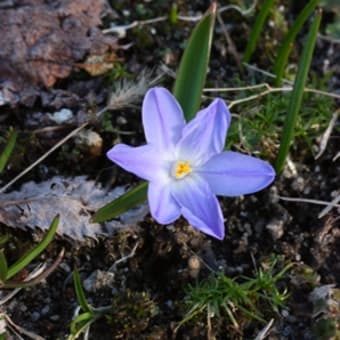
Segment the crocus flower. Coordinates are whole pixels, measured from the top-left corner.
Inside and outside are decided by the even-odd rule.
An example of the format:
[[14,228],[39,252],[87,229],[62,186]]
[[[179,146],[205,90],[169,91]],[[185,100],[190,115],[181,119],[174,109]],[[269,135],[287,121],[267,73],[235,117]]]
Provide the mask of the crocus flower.
[[158,87],[149,90],[144,98],[142,110],[142,117],[147,145],[133,147],[123,144],[116,145],[106,153],[108,158],[126,170],[148,181],[148,198],[151,214],[156,221],[161,224],[170,224],[183,215],[191,225],[203,232],[219,239],[223,239],[225,231],[223,213],[215,195],[230,196],[235,196],[257,192],[270,184],[276,176],[273,168],[266,162],[253,157],[230,151],[223,151],[227,132],[231,119],[230,113],[223,99],[216,99],[206,108],[198,112],[195,118],[186,124],[180,105],[171,93],[164,88]]

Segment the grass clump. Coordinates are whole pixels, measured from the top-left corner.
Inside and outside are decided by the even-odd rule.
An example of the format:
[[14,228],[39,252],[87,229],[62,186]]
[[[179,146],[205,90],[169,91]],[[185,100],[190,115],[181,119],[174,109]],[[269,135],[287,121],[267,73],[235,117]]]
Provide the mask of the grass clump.
[[[243,105],[239,110],[240,113],[231,125],[228,135],[228,140],[227,149],[233,146],[247,153],[257,153],[265,157],[274,158],[277,153],[283,124],[287,114],[287,109],[290,93],[273,93],[266,96],[260,101],[252,102]],[[313,154],[317,152],[313,145],[315,145],[316,138],[320,137],[326,129],[330,121],[335,110],[335,103],[334,99],[327,96],[305,93],[303,104],[296,123],[294,134],[295,142],[292,148],[293,152],[304,150],[303,156],[306,152]]]
[[222,324],[232,331],[237,334],[242,334],[244,329],[247,328],[252,321],[265,322],[265,318],[272,317],[273,312],[279,313],[279,309],[283,306],[288,297],[288,293],[285,289],[281,290],[278,287],[278,282],[284,278],[286,272],[291,268],[292,264],[285,264],[281,270],[277,270],[279,259],[278,257],[273,257],[263,263],[253,278],[244,276],[232,278],[227,277],[223,272],[216,273],[206,280],[200,282],[193,286],[189,286],[186,295],[185,303],[188,311],[184,317],[179,323],[176,329],[177,330],[183,325],[193,320],[198,321],[205,317],[207,321],[207,326],[208,338],[211,338],[212,324],[213,319],[216,324]]

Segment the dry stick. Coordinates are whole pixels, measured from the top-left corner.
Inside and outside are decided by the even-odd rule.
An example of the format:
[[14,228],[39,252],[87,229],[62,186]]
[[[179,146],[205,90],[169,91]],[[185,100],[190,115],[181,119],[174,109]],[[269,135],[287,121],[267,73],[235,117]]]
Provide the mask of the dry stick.
[[[29,331],[14,323],[11,319],[7,314],[1,314],[1,316],[5,319],[8,324],[15,332],[16,334],[20,336],[20,335],[16,333],[17,332],[22,334],[34,340],[44,340],[46,339],[42,337],[30,331]],[[21,339],[23,339],[22,337]]]
[[337,195],[328,205],[328,206],[319,213],[318,218],[321,218],[327,214],[332,208],[336,207],[340,207],[340,205],[336,204],[340,202],[340,195]]
[[[29,166],[15,177],[13,179],[0,189],[0,193],[1,193],[5,192],[8,188],[30,171],[44,160],[52,153],[70,139],[76,135],[83,129],[87,126],[89,125],[89,121],[87,121],[71,132],[63,138],[49,150],[38,159]],[[109,108],[105,107],[96,114],[97,118],[99,116]]]
[[323,40],[327,41],[334,44],[340,44],[340,39],[333,38],[325,35],[323,35],[319,33],[318,34],[318,38],[319,38]]
[[329,139],[334,127],[338,117],[340,110],[339,108],[338,110],[334,112],[331,120],[321,139],[320,144],[319,152],[318,153],[315,157],[315,159],[318,159],[323,154],[326,149]]
[[[166,21],[170,18],[167,15],[158,17],[146,20],[136,20],[129,24],[120,26],[116,25],[110,28],[102,30],[102,33],[106,34],[113,33],[120,33],[139,26],[143,26]],[[227,11],[234,10],[238,12],[243,16],[247,16],[253,12],[257,5],[257,0],[255,0],[251,6],[247,9],[243,10],[238,6],[234,5],[221,6],[217,12],[219,14]],[[183,21],[192,22],[196,22],[202,19],[203,15],[191,16],[177,15],[177,19]]]
[[318,218],[321,218],[326,214],[333,208],[340,208],[340,204],[337,203],[340,201],[340,195],[338,195],[333,201],[329,202],[320,200],[303,198],[293,197],[276,196],[280,199],[286,201],[307,203],[319,205],[324,205],[328,206],[318,215]]
[[226,28],[220,13],[218,11],[217,14],[217,20],[219,23],[221,27],[223,33],[227,42],[227,48],[230,53],[233,57],[241,73],[243,74],[242,62],[236,47],[227,29]]
[[[254,100],[267,95],[271,93],[280,92],[289,92],[293,90],[293,87],[286,87],[274,88],[266,83],[262,83],[264,84],[260,84],[253,86],[244,87],[234,88],[236,89],[228,88],[216,88],[214,89],[210,88],[206,88],[202,91],[207,92],[227,92],[236,91],[249,90],[264,87],[268,89],[257,94],[237,100],[230,102],[228,106],[230,108],[238,104]],[[340,99],[340,95],[330,92],[309,88],[305,88],[304,91],[305,92],[313,93],[330,97]]]
[[256,337],[255,340],[262,340],[266,338],[269,333],[270,330],[274,322],[274,321],[273,317],[269,322],[259,333]]
[[337,160],[340,156],[340,150],[334,157],[332,160],[333,162]]
[[[47,265],[45,262],[43,265],[38,265],[24,280],[25,282],[38,276],[42,273],[43,273]],[[20,288],[16,288],[0,300],[0,306],[6,303],[7,302],[17,294],[22,288],[18,287]]]
[[111,266],[107,271],[113,273],[111,272],[115,272],[117,265],[128,260],[130,258],[134,257],[136,253],[136,251],[139,245],[139,241],[137,241],[130,253],[128,255],[124,256],[113,263]]

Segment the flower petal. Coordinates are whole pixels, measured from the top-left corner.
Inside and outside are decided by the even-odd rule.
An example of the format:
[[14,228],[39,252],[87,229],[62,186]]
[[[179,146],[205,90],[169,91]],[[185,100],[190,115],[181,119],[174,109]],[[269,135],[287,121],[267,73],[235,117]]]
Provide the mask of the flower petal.
[[182,110],[176,99],[166,88],[156,87],[149,90],[145,96],[143,103],[142,112],[143,124],[147,142],[162,149],[169,149],[177,143],[180,138],[183,129],[185,125],[185,121]]
[[269,163],[253,157],[234,152],[228,151],[212,157],[198,172],[209,184],[212,191],[217,195],[230,196],[235,196],[257,192],[272,183],[275,177],[275,171]]
[[193,226],[203,232],[220,240],[224,238],[224,221],[222,212],[216,197],[211,191],[208,184],[203,179],[198,176],[191,175],[184,178],[173,183],[172,194],[176,201],[181,207],[181,211],[183,215],[189,222]]
[[148,188],[148,200],[151,214],[156,221],[161,224],[168,224],[173,222],[179,218],[181,214],[181,211],[179,206],[172,196],[171,196],[169,183],[154,182],[150,182]]
[[187,124],[183,130],[183,134],[178,146],[179,157],[184,160],[189,160],[197,166],[203,164],[214,155],[221,152],[224,147],[226,135],[231,119],[230,113],[225,103],[222,99],[215,99],[208,107],[198,112],[195,118]]
[[142,178],[150,181],[163,179],[169,177],[170,167],[168,163],[157,156],[157,152],[152,146],[148,145],[137,147],[133,147],[123,144],[116,145],[107,152],[107,156],[109,159],[123,168],[127,171],[132,173]]

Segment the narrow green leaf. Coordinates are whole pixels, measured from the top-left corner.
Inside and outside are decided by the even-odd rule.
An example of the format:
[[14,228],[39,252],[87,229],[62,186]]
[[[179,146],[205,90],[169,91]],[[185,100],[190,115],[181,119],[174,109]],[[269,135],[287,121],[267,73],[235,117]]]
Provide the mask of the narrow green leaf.
[[293,43],[297,35],[301,30],[303,25],[308,18],[312,13],[318,4],[320,0],[311,0],[303,9],[299,14],[295,21],[293,25],[286,35],[279,49],[277,57],[274,66],[274,72],[276,76],[275,85],[280,87],[284,73],[288,59],[290,53],[293,46]]
[[7,272],[8,270],[8,266],[6,258],[4,253],[4,249],[1,249],[0,252],[0,279],[3,283],[6,279]]
[[148,183],[144,182],[139,185],[106,205],[97,211],[93,216],[92,221],[96,223],[103,222],[117,217],[126,211],[145,201],[147,197],[147,189]]
[[178,7],[176,3],[173,3],[171,8],[169,16],[169,20],[171,24],[176,25],[178,21]]
[[185,117],[188,121],[194,117],[200,105],[202,92],[205,83],[210,55],[214,27],[216,15],[217,4],[214,1],[207,12],[193,30],[183,54],[176,78],[173,91],[174,95],[179,102],[183,110]]
[[17,132],[14,130],[12,130],[9,137],[7,144],[0,156],[0,173],[3,171],[12,153],[16,142],[17,136]]
[[311,62],[317,37],[322,15],[322,11],[318,10],[310,28],[302,54],[298,68],[297,75],[294,84],[293,90],[291,94],[289,103],[288,110],[283,129],[280,146],[275,164],[276,171],[279,173],[283,170],[284,164],[286,159],[292,142],[294,138],[294,131],[296,123],[301,106],[305,85]]
[[74,269],[73,274],[73,278],[74,286],[77,298],[77,300],[81,307],[84,312],[88,312],[91,313],[92,311],[92,307],[88,304],[82,285],[79,273],[77,269]]
[[59,214],[53,220],[48,231],[45,235],[41,242],[34,247],[30,250],[12,265],[9,268],[6,276],[6,280],[8,280],[14,276],[18,273],[45,250],[48,245],[50,244],[54,237],[59,223]]
[[6,235],[1,235],[0,238],[0,245],[3,245],[8,242],[9,238],[10,238],[9,234],[4,234]]
[[248,63],[256,47],[257,42],[261,33],[266,19],[269,14],[272,7],[273,7],[274,3],[275,0],[265,0],[258,15],[254,24],[251,30],[250,36],[247,44],[245,52],[243,57],[243,61],[244,63]]
[[89,312],[85,312],[76,317],[71,323],[70,325],[70,329],[71,335],[66,339],[69,340],[74,340],[78,338],[82,332],[86,330],[86,329],[93,321],[93,314]]

